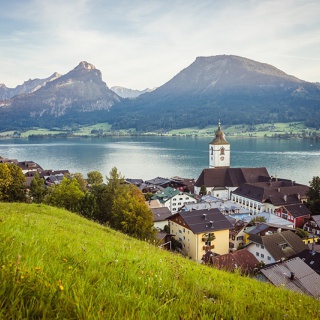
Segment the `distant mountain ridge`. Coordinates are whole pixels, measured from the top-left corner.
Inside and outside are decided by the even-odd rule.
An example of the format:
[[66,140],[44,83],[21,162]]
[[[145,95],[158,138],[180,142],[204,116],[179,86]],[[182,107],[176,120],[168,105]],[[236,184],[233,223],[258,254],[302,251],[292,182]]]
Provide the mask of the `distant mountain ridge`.
[[113,91],[118,95],[123,98],[127,98],[131,99],[136,98],[142,94],[152,91],[156,89],[151,89],[147,88],[143,90],[139,90],[131,89],[119,86],[114,86],[110,88]]
[[[189,66],[184,69],[166,83],[152,91],[144,93],[116,86],[111,91],[103,80],[101,72],[88,62],[83,61],[75,68],[64,75],[55,74],[47,79],[25,82],[23,86],[15,88],[18,93],[0,104],[0,130],[29,128],[34,126],[59,127],[107,122],[112,124],[113,129],[134,128],[138,131],[161,131],[177,128],[198,126],[202,127],[215,124],[219,117],[224,124],[248,124],[297,121],[304,121],[307,126],[320,127],[320,83],[311,83],[287,74],[271,65],[232,55],[218,55],[210,57],[199,57]],[[8,96],[7,88],[3,84],[0,88],[1,98]]]
[[14,88],[9,88],[4,85],[5,84],[0,84],[0,100],[8,100],[18,95],[31,93],[39,89],[47,83],[60,77],[61,76],[59,73],[55,72],[50,77],[43,79],[30,79],[26,81],[21,85],[19,85]]

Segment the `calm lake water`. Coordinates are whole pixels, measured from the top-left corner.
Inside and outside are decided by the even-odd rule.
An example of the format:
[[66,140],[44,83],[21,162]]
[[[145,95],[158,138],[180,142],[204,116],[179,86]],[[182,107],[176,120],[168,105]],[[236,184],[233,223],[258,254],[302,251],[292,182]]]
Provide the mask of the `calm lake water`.
[[[156,137],[82,138],[60,139],[55,138],[34,140],[20,139],[0,140],[0,156],[10,158],[18,159],[19,161],[32,160],[38,163],[45,169],[68,169],[71,173],[80,172],[86,177],[87,172],[97,170],[106,176],[115,165],[125,178],[140,178],[145,180],[154,178],[158,176],[169,178],[175,176],[197,179],[203,168],[208,168],[208,144],[212,141],[212,137],[208,138],[176,137]],[[320,143],[311,142],[306,140],[287,140],[236,138],[226,137],[231,146],[231,167],[266,167],[270,175],[294,180],[308,185],[313,176],[320,176]]]

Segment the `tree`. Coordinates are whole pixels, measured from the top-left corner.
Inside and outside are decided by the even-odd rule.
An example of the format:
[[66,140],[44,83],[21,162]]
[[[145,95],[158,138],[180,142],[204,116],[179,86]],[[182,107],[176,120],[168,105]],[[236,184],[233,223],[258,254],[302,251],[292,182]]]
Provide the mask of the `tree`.
[[85,194],[81,189],[79,184],[76,178],[70,179],[64,177],[62,181],[59,185],[55,185],[51,187],[45,199],[45,203],[55,206],[64,208],[73,212],[80,212],[81,206],[81,202],[84,198]]
[[307,193],[308,200],[307,203],[308,208],[311,210],[312,214],[320,214],[320,177],[318,176],[314,176],[310,182],[310,188]]
[[207,194],[206,186],[204,185],[202,185],[200,189],[199,195],[201,195],[202,196]]
[[87,180],[87,181],[89,185],[99,185],[103,183],[103,177],[101,173],[97,171],[92,171],[87,174],[88,179]]
[[107,179],[107,185],[102,185],[94,189],[93,191],[96,197],[98,220],[103,223],[108,223],[113,228],[140,239],[153,239],[155,233],[153,225],[153,215],[145,203],[145,199],[141,191],[136,186],[132,185],[124,184],[124,178],[114,166],[110,172],[110,176],[105,178]]
[[262,216],[258,216],[254,217],[250,220],[249,225],[255,225],[257,223],[261,223],[266,222],[266,218]]
[[78,181],[80,189],[84,192],[87,192],[87,183],[85,179],[84,179],[82,174],[80,173],[74,173],[70,174],[67,174],[66,177],[71,180],[74,178]]
[[30,192],[32,197],[32,201],[36,203],[40,203],[44,200],[46,192],[46,188],[45,186],[44,179],[42,178],[40,178],[38,171],[35,175],[35,176],[30,185]]
[[308,232],[300,228],[296,228],[296,233],[299,237],[303,239],[304,238],[308,238],[309,234]]
[[26,200],[26,187],[25,185],[26,179],[21,169],[16,164],[10,163],[0,163],[0,200],[10,202],[21,202]]

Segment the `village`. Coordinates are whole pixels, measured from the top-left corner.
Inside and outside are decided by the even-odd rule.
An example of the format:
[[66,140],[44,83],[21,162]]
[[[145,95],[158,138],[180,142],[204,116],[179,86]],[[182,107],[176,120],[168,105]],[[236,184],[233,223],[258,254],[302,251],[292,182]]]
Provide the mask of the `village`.
[[[270,176],[266,168],[230,168],[230,146],[222,130],[219,121],[218,128],[208,149],[209,166],[202,171],[197,180],[178,177],[167,178],[157,177],[151,180],[133,179],[126,178],[124,183],[136,185],[146,197],[146,204],[153,215],[154,227],[157,231],[160,247],[170,250],[175,250],[184,256],[197,262],[232,272],[236,271],[263,281],[317,298],[320,298],[320,246],[318,242],[320,234],[320,215],[313,215],[305,204],[309,187],[287,179]],[[36,174],[44,180],[47,186],[60,184],[68,170],[45,170],[33,161],[20,162],[15,159],[0,158],[0,163],[15,163],[20,167],[26,178],[26,187],[30,185]]]

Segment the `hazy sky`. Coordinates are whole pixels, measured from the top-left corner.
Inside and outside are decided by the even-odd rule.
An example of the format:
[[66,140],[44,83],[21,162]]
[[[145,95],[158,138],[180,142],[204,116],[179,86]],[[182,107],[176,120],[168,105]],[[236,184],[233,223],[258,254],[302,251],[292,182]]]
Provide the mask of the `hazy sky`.
[[56,71],[63,75],[75,67],[83,60],[91,63],[102,72],[103,79],[109,87],[116,85],[137,89],[157,87],[168,81],[179,72],[188,66],[199,56],[210,56],[224,54],[233,54],[273,65],[285,72],[301,79],[313,82],[320,81],[320,0],[314,0],[148,0],[144,1],[132,0],[1,0],[0,21],[0,83],[4,83],[7,87],[13,87],[30,78],[46,78]]

